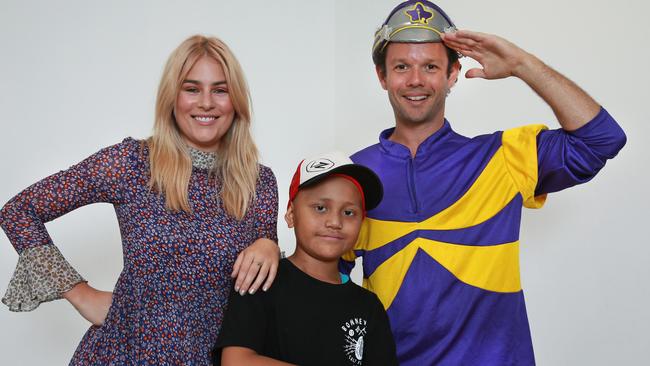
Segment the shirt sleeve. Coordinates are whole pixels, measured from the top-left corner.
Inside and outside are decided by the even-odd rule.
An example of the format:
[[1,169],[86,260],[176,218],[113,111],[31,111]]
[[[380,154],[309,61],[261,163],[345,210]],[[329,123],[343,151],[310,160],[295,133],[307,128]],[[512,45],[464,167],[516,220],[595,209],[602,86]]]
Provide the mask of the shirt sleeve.
[[373,294],[373,310],[371,319],[368,324],[368,332],[365,338],[363,354],[363,365],[371,366],[380,365],[385,366],[398,365],[394,340],[392,334],[388,317],[381,303],[377,297]]
[[609,159],[613,158],[625,144],[626,136],[618,124],[602,107],[599,114],[581,128],[570,132],[562,129],[548,130],[544,125],[534,125],[519,127],[504,131],[502,141],[506,164],[515,184],[523,196],[524,206],[531,208],[539,208],[544,204],[547,194],[589,181],[596,175]]
[[0,225],[19,255],[18,264],[7,291],[2,300],[13,311],[29,311],[35,309],[42,302],[60,299],[63,293],[84,280],[65,259],[53,243],[44,224],[80,207],[95,202],[106,202],[116,204],[124,202],[122,186],[129,172],[128,165],[134,146],[139,146],[138,142],[132,139],[128,139],[121,143],[104,149],[68,169],[56,173],[34,184],[13,197],[0,211]]
[[221,330],[216,342],[213,352],[213,361],[214,365],[220,365],[221,361],[221,355],[223,348],[231,346],[250,348],[259,354],[263,353],[267,328],[267,324],[266,313],[264,305],[264,297],[269,295],[269,292],[258,292],[252,295],[248,294],[244,296],[240,295],[233,289],[230,296],[228,306],[225,312]]
[[254,208],[255,212],[255,227],[257,238],[266,238],[278,242],[277,231],[278,203],[278,190],[276,178],[270,168],[260,165],[260,171],[259,182],[256,193],[256,204]]
[[579,129],[569,132],[559,129],[555,130],[541,131],[537,138],[538,170],[538,181],[535,191],[537,195],[561,190],[591,180],[604,166],[607,160],[614,158],[626,143],[626,137],[623,130],[605,109],[601,108],[597,116]]
[[366,216],[363,220],[361,227],[359,231],[358,237],[353,249],[343,254],[339,261],[338,267],[340,273],[344,275],[349,276],[356,263],[356,259],[363,256],[365,252],[365,248],[367,248],[369,244],[370,221]]

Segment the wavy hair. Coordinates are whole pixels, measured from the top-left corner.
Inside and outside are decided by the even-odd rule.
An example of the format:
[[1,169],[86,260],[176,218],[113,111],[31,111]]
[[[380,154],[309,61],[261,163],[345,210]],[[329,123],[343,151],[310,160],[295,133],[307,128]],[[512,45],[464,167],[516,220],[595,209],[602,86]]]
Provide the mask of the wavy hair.
[[258,153],[250,132],[251,116],[251,101],[249,90],[240,64],[225,43],[217,38],[195,35],[182,42],[171,54],[164,69],[157,95],[153,134],[147,141],[150,153],[150,165],[151,175],[149,183],[150,188],[164,195],[166,208],[173,211],[191,212],[188,195],[188,190],[192,167],[190,155],[175,120],[174,113],[175,103],[183,81],[196,62],[203,57],[210,57],[219,62],[224,71],[230,97],[235,113],[232,125],[220,141],[215,164],[211,170],[221,181],[220,195],[226,212],[238,219],[242,219],[254,197],[256,184],[259,176]]

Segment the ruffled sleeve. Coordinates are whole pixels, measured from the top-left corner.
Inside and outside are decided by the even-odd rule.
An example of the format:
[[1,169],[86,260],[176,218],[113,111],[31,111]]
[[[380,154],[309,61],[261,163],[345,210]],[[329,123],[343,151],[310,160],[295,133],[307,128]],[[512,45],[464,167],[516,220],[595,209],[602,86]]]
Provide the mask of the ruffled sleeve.
[[63,298],[62,294],[81,282],[85,282],[84,278],[68,263],[56,246],[52,245],[44,245],[26,249],[21,253],[15,270],[2,301],[12,311],[18,312],[35,310],[41,303]]
[[60,299],[63,293],[84,280],[64,258],[53,242],[44,224],[53,220],[75,209],[88,204],[99,202],[115,204],[123,204],[129,201],[127,186],[130,180],[134,179],[132,166],[137,161],[141,161],[140,152],[141,143],[129,137],[121,143],[105,148],[72,167],[52,175],[34,184],[21,192],[9,201],[0,211],[0,225],[19,255],[19,261],[2,302],[13,311],[29,311],[35,309],[42,302]]

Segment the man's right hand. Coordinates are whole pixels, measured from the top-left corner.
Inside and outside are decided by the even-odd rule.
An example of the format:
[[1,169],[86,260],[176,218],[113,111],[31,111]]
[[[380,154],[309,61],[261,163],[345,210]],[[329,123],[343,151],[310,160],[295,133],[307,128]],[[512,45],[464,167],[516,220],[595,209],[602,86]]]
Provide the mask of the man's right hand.
[[63,293],[63,297],[70,302],[83,317],[94,325],[101,326],[104,322],[112,302],[112,292],[100,291],[90,286],[85,282],[81,282],[68,291]]
[[445,33],[442,38],[445,45],[479,62],[483,68],[473,68],[467,71],[465,75],[470,78],[499,79],[514,76],[519,78],[535,91],[553,110],[562,128],[568,131],[576,130],[594,118],[600,112],[600,105],[577,85],[570,80],[548,66],[536,57],[503,38],[493,35],[463,30],[451,33]]

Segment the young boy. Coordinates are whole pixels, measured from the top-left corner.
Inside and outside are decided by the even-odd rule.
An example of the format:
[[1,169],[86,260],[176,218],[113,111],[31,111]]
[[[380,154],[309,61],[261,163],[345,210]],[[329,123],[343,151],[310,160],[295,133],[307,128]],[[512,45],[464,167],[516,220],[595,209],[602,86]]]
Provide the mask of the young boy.
[[366,211],[376,207],[383,195],[382,186],[377,176],[370,169],[354,163],[340,152],[301,161],[291,182],[289,203],[285,218],[289,228],[294,228],[296,247],[294,254],[280,261],[278,273],[273,285],[268,291],[242,297],[233,291],[214,353],[214,365],[355,365],[397,365],[394,343],[387,316],[381,303],[375,295],[339,275],[338,264],[340,256],[351,249],[355,243]]

